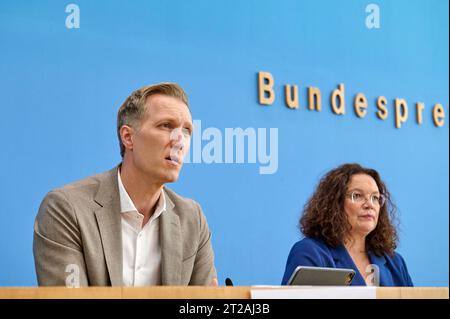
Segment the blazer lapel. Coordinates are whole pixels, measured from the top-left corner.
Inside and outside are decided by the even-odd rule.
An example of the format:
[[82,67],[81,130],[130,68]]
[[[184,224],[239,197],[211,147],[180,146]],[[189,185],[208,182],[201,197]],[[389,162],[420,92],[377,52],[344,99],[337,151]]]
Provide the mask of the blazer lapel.
[[355,270],[355,275],[352,281],[351,285],[366,285],[365,281],[352,259],[350,255],[346,249],[344,245],[341,244],[336,247],[331,249],[331,253],[333,257],[336,267],[337,268],[342,268],[351,269]]
[[182,268],[182,241],[180,221],[178,215],[173,211],[174,205],[167,194],[166,192],[166,211],[161,214],[160,219],[160,228],[161,254],[161,275],[162,285],[182,285],[182,280],[181,276]]
[[379,273],[374,275],[376,276],[378,275],[378,278],[374,277],[379,280],[378,281],[377,283],[381,286],[387,286],[389,282],[393,282],[392,273],[388,270],[386,266],[387,263],[386,258],[384,255],[380,256],[376,256],[375,254],[369,253],[369,258],[372,264],[375,264],[378,268],[378,272]]
[[95,214],[100,232],[103,249],[108,270],[111,283],[112,286],[123,286],[122,257],[122,235],[121,226],[120,203],[120,198],[117,179],[117,167],[108,172],[103,180],[100,181],[100,185],[95,200],[101,207],[95,211]]

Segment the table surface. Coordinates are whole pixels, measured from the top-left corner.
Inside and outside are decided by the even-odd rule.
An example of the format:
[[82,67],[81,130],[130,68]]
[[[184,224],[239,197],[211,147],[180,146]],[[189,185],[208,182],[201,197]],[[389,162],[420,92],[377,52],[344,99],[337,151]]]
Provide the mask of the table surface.
[[[251,299],[251,289],[287,289],[281,286],[259,287],[244,286],[226,287],[211,287],[193,286],[189,287],[181,286],[157,286],[155,287],[99,287],[77,288],[53,287],[6,287],[0,288],[0,299],[106,299]],[[376,287],[376,299],[414,299],[418,298],[423,299],[449,299],[449,287]],[[321,289],[327,289],[327,287],[321,287]]]

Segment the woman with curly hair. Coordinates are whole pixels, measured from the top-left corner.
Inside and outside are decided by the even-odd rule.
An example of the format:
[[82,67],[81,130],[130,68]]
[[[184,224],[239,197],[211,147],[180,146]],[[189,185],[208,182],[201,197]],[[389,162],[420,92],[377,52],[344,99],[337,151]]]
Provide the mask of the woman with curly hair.
[[409,286],[413,285],[404,260],[395,250],[397,246],[398,238],[396,228],[394,224],[396,210],[385,185],[376,170],[362,167],[358,164],[344,164],[326,174],[321,180],[316,190],[305,206],[300,221],[300,230],[306,236],[293,246],[288,257],[282,284],[286,284],[297,266],[306,266],[336,268],[349,268],[355,270],[356,274],[351,285]]

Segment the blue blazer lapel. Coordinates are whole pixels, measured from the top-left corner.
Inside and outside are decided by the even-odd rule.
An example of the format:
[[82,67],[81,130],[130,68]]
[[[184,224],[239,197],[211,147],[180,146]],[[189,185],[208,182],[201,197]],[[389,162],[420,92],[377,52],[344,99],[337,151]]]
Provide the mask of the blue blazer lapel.
[[385,286],[387,281],[388,282],[392,282],[392,277],[391,272],[387,269],[386,264],[386,259],[384,255],[380,256],[377,256],[371,253],[369,253],[369,257],[372,264],[376,265],[378,268],[378,276],[380,286]]
[[364,278],[363,278],[344,245],[340,245],[330,249],[332,255],[336,266],[336,268],[341,268],[352,269],[355,271],[355,275],[353,279],[351,284],[352,286],[356,285],[357,286],[366,285]]
[[[367,285],[362,275],[359,271],[346,249],[344,245],[340,245],[335,248],[329,248],[334,261],[337,268],[347,268],[355,270],[356,273],[351,285]],[[378,267],[379,275],[379,284],[382,286],[386,285],[386,282],[392,281],[392,276],[386,265],[386,260],[385,256],[377,256],[369,252],[369,258],[370,262]]]

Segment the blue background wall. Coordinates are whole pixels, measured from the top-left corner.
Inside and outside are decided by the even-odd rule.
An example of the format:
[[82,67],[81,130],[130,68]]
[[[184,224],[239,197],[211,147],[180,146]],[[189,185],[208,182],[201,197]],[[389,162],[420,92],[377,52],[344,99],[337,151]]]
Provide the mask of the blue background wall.
[[[400,252],[406,260],[414,283],[421,286],[448,286],[449,260],[449,141],[448,118],[443,128],[434,127],[431,116],[431,105],[442,103],[448,116],[449,87],[448,1],[376,1],[380,8],[381,29],[368,29],[365,24],[367,1],[109,1],[80,1],[74,2],[80,9],[80,29],[65,28],[67,1],[1,1],[0,6],[0,101],[2,137],[0,156],[0,286],[27,286],[36,284],[32,251],[32,234],[34,219],[41,200],[50,189],[110,168],[121,161],[115,130],[116,110],[132,90],[150,83],[173,81],[181,84],[189,94],[194,119],[201,120],[203,128],[279,128],[279,170],[273,175],[259,175],[258,164],[186,164],[178,183],[170,186],[181,194],[194,198],[202,204],[212,231],[220,284],[229,276],[237,285],[280,284],[289,249],[300,237],[297,224],[301,209],[322,175],[343,162],[356,162],[377,169],[385,180],[400,211]],[[276,101],[270,108],[258,105],[256,73],[261,70],[271,72],[275,78]],[[340,83],[346,84],[347,115],[335,116],[329,107],[329,94]],[[392,100],[397,97],[406,99],[410,110],[409,122],[395,130]],[[283,84],[299,84],[301,106],[297,111],[284,107]],[[318,86],[322,92],[322,112],[306,110],[306,86]],[[362,91],[369,100],[368,116],[358,119],[351,108],[353,95]],[[375,100],[380,94],[388,98],[389,118],[383,122],[376,117]],[[416,125],[413,102],[425,102],[424,125]]]

